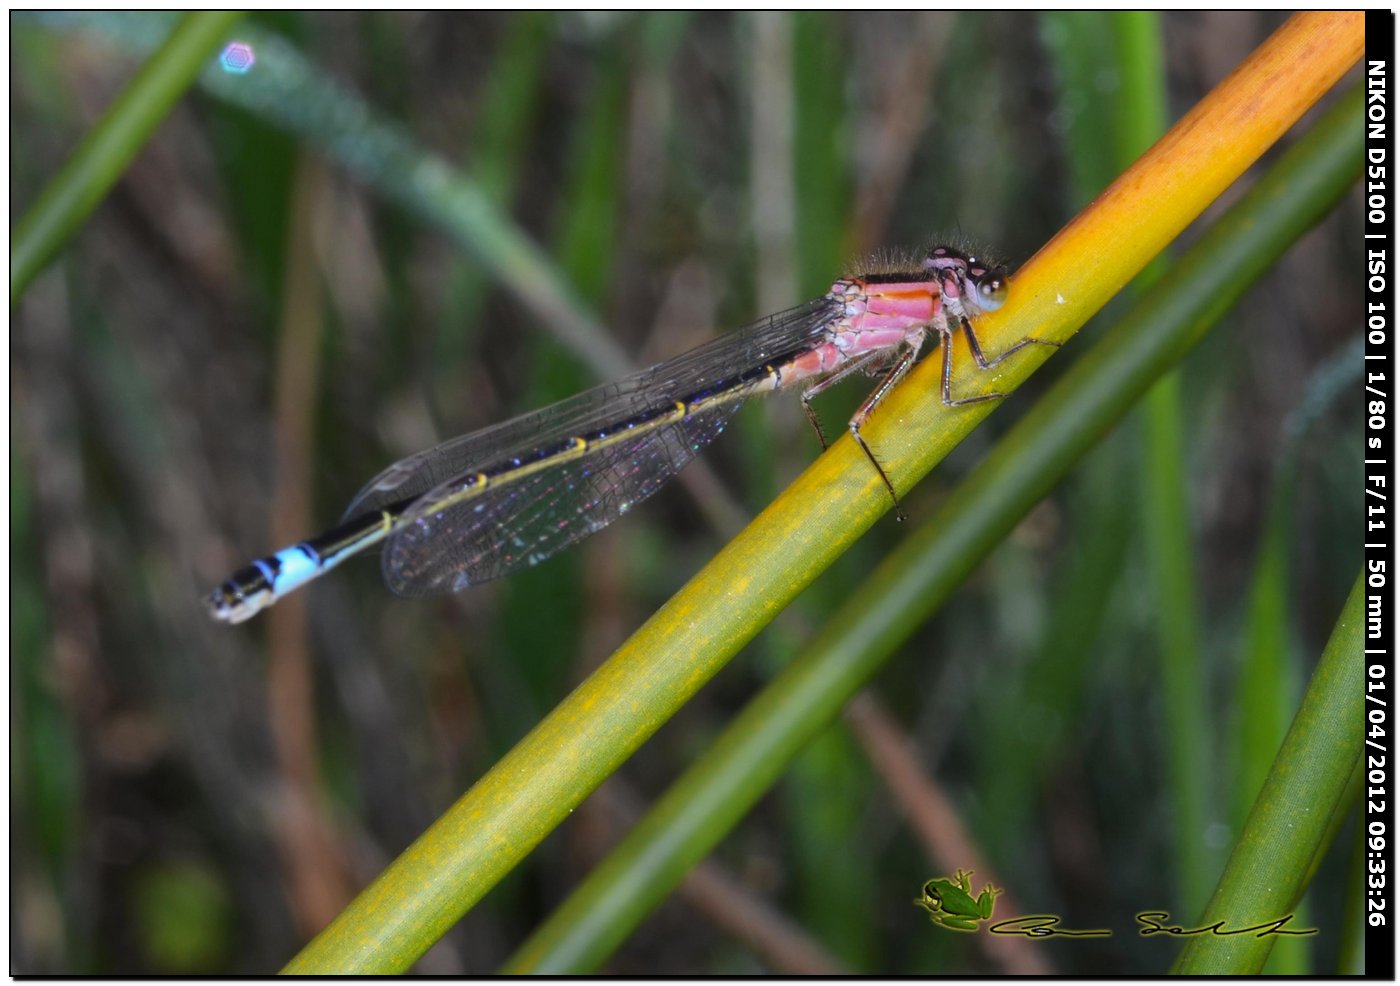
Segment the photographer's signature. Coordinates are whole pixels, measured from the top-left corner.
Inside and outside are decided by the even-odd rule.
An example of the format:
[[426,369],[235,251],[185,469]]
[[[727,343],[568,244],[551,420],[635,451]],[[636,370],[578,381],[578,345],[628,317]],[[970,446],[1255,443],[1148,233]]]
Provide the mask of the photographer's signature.
[[[926,882],[914,903],[925,910],[932,922],[950,930],[972,933],[991,918],[996,898],[1003,892],[989,883],[974,897],[969,872],[960,870],[953,879],[935,878]],[[1191,928],[1172,923],[1169,911],[1142,911],[1135,915],[1140,937],[1166,936],[1191,937],[1208,934],[1220,937],[1251,935],[1261,938],[1274,935],[1308,936],[1318,934],[1318,929],[1294,929],[1286,927],[1295,916],[1291,913],[1277,919],[1242,927],[1229,926],[1225,920]],[[1020,916],[990,924],[986,930],[992,934],[1042,939],[1054,937],[1110,937],[1113,931],[1106,929],[1069,929],[1060,926],[1061,918],[1050,913]]]

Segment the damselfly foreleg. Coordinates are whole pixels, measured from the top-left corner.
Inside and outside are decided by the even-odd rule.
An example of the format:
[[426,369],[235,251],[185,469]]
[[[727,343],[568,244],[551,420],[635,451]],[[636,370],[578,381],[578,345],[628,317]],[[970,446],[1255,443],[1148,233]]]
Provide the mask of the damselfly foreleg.
[[[1024,338],[991,360],[985,357],[970,321],[959,316],[958,322],[968,342],[969,348],[979,368],[985,370],[995,367],[1015,353],[1030,345],[1037,344],[1060,348],[1060,342],[1032,337]],[[1000,391],[965,398],[953,399],[951,395],[952,355],[952,343],[955,329],[940,330],[943,348],[942,402],[947,406],[961,406],[1002,399],[1008,396]]]

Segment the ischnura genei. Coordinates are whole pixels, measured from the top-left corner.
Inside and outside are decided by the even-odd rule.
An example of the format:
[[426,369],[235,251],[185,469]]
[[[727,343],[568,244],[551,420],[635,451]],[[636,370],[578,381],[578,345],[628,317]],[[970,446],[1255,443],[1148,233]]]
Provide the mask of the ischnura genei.
[[411,597],[458,590],[534,565],[611,523],[658,489],[718,434],[747,397],[807,381],[801,401],[825,448],[826,440],[809,401],[822,390],[859,370],[882,378],[849,421],[850,432],[897,503],[894,487],[861,435],[861,427],[891,388],[907,373],[930,335],[943,345],[942,401],[950,407],[1000,399],[1000,392],[954,399],[951,392],[951,342],[960,328],[979,367],[988,369],[1029,344],[1058,344],[1027,337],[993,359],[985,358],[971,323],[979,314],[1000,307],[1008,292],[1006,271],[950,247],[938,245],[910,269],[867,273],[836,280],[826,295],[737,330],[684,355],[537,411],[419,452],[388,467],[359,491],[336,528],[265,557],[236,572],[206,598],[214,619],[239,623],[350,557],[384,541],[382,572],[392,592]]

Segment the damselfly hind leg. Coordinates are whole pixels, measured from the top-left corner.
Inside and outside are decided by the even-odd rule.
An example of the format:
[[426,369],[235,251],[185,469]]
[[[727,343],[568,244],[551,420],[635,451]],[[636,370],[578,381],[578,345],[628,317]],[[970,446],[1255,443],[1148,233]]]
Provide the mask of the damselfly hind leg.
[[829,446],[818,416],[811,402],[816,396],[855,373],[868,368],[884,355],[876,350],[853,361],[830,375],[819,380],[801,392],[800,400],[808,419],[817,435],[823,451],[827,450]]

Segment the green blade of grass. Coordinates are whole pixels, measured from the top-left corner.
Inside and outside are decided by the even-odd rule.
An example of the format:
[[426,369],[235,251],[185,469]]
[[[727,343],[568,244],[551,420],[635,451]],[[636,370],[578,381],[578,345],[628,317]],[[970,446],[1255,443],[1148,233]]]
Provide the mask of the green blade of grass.
[[195,12],[184,17],[103,116],[11,231],[11,303],[13,308],[31,282],[106,195],[180,97],[192,84],[242,12]]
[[[1177,901],[1191,911],[1207,898],[1217,865],[1207,841],[1215,773],[1205,765],[1213,764],[1207,683],[1200,637],[1190,519],[1180,372],[1166,374],[1148,394],[1141,423],[1144,453],[1139,466],[1147,560],[1154,587],[1159,676],[1166,728],[1166,772],[1171,794],[1174,853],[1173,879]],[[1143,151],[1165,129],[1167,110],[1166,80],[1159,14],[1148,12],[1124,12],[1113,17],[1122,57],[1125,94],[1117,127],[1119,157],[1130,159]],[[1157,271],[1149,269],[1143,280],[1151,279]]]
[[958,584],[1154,381],[1171,368],[1280,256],[1339,200],[1356,178],[1362,165],[1361,90],[1349,92],[1175,267],[1096,348],[1080,361],[974,470],[932,519],[884,562],[830,622],[805,653],[756,697],[708,752],[672,786],[634,830],[506,964],[505,972],[560,973],[592,970],[721,838],[914,630],[948,598]]
[[[1364,699],[1358,683],[1364,677],[1363,625],[1364,575],[1358,575],[1303,701],[1206,911],[1196,926],[1208,926],[1220,922],[1224,929],[1242,929],[1276,921],[1292,913],[1304,892],[1344,804],[1344,797],[1363,750]],[[1172,970],[1179,975],[1257,974],[1263,967],[1277,939],[1274,935],[1205,933],[1189,938]]]
[[[441,156],[430,152],[306,60],[292,45],[275,33],[247,24],[242,36],[258,53],[257,69],[243,77],[219,72],[206,73],[200,81],[205,90],[316,146],[342,166],[423,221],[442,230],[470,253],[517,296],[523,305],[603,379],[619,377],[633,368],[629,358],[597,321],[544,251],[498,208],[487,191]],[[141,51],[155,47],[163,36],[169,19],[162,14],[85,14],[39,15],[38,22],[60,28],[91,30],[111,42]]]
[[[1313,373],[1299,403],[1282,427],[1284,438],[1263,518],[1264,527],[1251,582],[1241,644],[1244,655],[1233,703],[1233,796],[1230,805],[1232,829],[1239,832],[1266,780],[1303,689],[1301,665],[1291,623],[1295,609],[1290,605],[1291,567],[1295,533],[1294,498],[1308,429],[1363,373],[1361,335]],[[1311,969],[1312,938],[1291,937],[1283,939],[1269,958],[1268,975],[1306,974]],[[1299,920],[1307,920],[1300,904]]]

